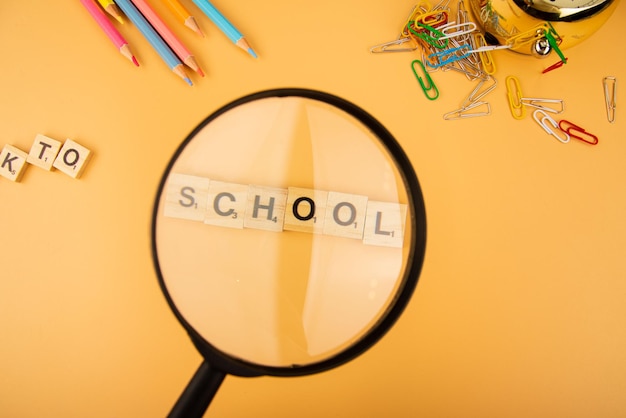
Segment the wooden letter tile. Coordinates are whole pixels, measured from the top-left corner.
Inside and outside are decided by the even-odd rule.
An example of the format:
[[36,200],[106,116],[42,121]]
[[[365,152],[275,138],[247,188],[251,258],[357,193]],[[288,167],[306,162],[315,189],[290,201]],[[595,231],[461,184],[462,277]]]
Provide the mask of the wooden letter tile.
[[332,192],[328,192],[328,197],[325,220],[323,231],[324,234],[356,239],[362,239],[364,227],[368,197],[366,196]]
[[327,191],[289,187],[288,190],[287,203],[285,215],[284,228],[286,230],[313,233],[322,233],[324,224],[328,195]]
[[244,225],[244,217],[247,203],[248,185],[245,185],[215,181],[211,181],[209,188],[206,215],[204,221],[207,224],[233,228],[243,229]]
[[407,205],[405,204],[383,202],[369,201],[367,205],[367,211],[364,234],[363,240],[365,244],[400,248],[403,246],[405,225],[407,209]]
[[73,178],[78,178],[84,170],[85,166],[91,155],[91,151],[77,143],[69,139],[68,138],[65,142],[53,164],[54,167]]
[[0,153],[0,175],[1,175],[12,181],[18,182],[21,178],[25,169],[28,155],[27,153],[11,145],[6,144]]
[[248,191],[247,203],[244,224],[245,228],[252,228],[279,232],[283,230],[285,207],[287,198],[288,190],[278,188],[250,185]]
[[61,147],[62,143],[54,139],[38,134],[35,138],[26,162],[44,169],[50,171]]
[[210,180],[206,178],[188,175],[172,173],[168,178],[168,182],[166,188],[166,194],[164,206],[164,216],[171,217],[196,221],[203,221],[205,214]]

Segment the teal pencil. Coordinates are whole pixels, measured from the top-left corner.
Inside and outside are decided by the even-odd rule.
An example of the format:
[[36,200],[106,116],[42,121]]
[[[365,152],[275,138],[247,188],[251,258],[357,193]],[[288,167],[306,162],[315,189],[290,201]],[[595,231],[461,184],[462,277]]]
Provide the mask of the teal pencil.
[[187,82],[191,87],[192,83],[184,70],[184,65],[151,25],[130,0],[115,0],[116,3],[129,20],[139,29],[142,34],[157,52],[163,60],[173,72]]
[[208,16],[229,39],[239,47],[246,51],[255,58],[257,58],[257,54],[255,52],[250,46],[243,35],[236,29],[234,25],[227,20],[220,11],[207,0],[192,0],[201,10],[204,14]]

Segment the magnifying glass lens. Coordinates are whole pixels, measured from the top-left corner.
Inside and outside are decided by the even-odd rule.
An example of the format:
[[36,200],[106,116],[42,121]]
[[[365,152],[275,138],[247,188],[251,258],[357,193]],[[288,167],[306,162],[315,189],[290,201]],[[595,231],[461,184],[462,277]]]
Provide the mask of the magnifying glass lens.
[[269,368],[304,369],[336,357],[368,337],[388,316],[401,293],[413,285],[409,272],[422,255],[415,257],[417,232],[424,230],[416,221],[414,203],[416,192],[409,190],[405,168],[389,150],[389,143],[353,112],[315,95],[262,94],[234,103],[211,116],[188,137],[172,160],[165,175],[155,211],[154,246],[162,288],[179,319],[218,352],[238,361]]

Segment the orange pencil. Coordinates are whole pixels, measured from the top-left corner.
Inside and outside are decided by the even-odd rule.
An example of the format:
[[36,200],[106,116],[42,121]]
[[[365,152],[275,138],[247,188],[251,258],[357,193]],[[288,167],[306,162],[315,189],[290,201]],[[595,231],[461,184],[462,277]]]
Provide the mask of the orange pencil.
[[204,37],[204,33],[201,30],[195,19],[185,7],[177,0],[163,0],[173,14],[177,16],[180,21],[186,26],[203,37]]

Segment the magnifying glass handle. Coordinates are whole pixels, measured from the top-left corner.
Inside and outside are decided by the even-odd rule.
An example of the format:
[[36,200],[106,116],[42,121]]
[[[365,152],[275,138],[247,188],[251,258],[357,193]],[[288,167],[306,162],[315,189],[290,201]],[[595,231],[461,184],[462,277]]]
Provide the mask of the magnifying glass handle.
[[203,361],[174,406],[167,418],[201,418],[204,414],[225,377],[225,373],[211,367],[207,361]]

